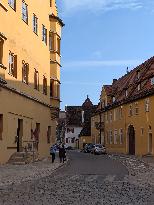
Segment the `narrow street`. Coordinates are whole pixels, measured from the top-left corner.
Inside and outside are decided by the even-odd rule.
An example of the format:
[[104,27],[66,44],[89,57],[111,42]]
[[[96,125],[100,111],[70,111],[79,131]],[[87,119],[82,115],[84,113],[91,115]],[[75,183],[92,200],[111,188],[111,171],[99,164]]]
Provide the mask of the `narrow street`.
[[151,185],[142,186],[129,182],[128,172],[125,166],[120,163],[120,161],[111,159],[108,155],[103,155],[97,156],[90,154],[86,154],[75,151],[70,151],[68,154],[70,159],[68,163],[49,176],[41,179],[28,182],[24,182],[19,185],[13,185],[5,187],[0,187],[0,204],[11,205],[17,204],[20,205],[36,205],[34,204],[41,205],[97,205],[109,205],[107,204],[114,205],[122,205],[126,204],[133,205],[153,205],[153,193],[154,189]]

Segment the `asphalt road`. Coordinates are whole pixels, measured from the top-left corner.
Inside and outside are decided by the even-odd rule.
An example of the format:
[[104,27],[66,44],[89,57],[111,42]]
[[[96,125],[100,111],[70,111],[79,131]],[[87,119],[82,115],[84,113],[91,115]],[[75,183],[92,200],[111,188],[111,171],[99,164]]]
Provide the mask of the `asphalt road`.
[[126,205],[124,204],[133,205],[150,205],[154,204],[151,199],[151,195],[153,191],[153,187],[142,187],[129,183],[127,170],[120,162],[112,160],[106,155],[95,156],[91,154],[86,154],[72,151],[68,153],[70,160],[67,165],[50,175],[51,176],[30,182],[25,182],[21,185],[7,187],[6,189],[0,190],[0,204],[15,205],[13,204],[24,205],[91,205]]

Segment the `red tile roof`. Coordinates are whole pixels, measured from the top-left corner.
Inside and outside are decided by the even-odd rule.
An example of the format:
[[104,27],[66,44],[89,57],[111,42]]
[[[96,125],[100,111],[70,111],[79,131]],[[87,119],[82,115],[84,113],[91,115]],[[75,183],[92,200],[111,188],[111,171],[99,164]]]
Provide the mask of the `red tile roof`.
[[[106,92],[106,94],[112,98],[113,97],[115,97],[116,100],[115,103],[133,99],[140,96],[144,97],[143,96],[144,93],[149,92],[153,89],[154,89],[154,85],[151,84],[151,78],[154,77],[154,56],[146,61],[129,72],[125,75],[120,78],[111,85],[105,85],[104,88]],[[139,83],[141,85],[141,89],[139,91],[138,88]],[[128,95],[126,98],[126,89],[128,91]],[[139,79],[138,76],[138,71],[139,73]],[[112,101],[111,104],[113,104]]]

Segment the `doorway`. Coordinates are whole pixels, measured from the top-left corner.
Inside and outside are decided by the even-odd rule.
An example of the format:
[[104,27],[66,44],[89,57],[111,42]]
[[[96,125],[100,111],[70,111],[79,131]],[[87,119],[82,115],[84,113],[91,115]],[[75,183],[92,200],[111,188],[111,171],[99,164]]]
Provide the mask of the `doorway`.
[[128,129],[128,133],[129,143],[129,154],[131,155],[135,155],[135,130],[133,126],[134,125],[130,125]]
[[17,135],[17,152],[22,152],[22,143],[23,129],[23,120],[22,119],[18,119]]

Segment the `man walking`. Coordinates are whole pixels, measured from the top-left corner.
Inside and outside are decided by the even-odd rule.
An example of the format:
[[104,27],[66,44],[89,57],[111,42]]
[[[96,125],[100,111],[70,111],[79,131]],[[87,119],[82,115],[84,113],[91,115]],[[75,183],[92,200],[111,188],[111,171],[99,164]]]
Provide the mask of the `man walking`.
[[63,164],[66,158],[66,151],[64,145],[63,145],[59,147],[59,152],[60,164],[63,160]]

